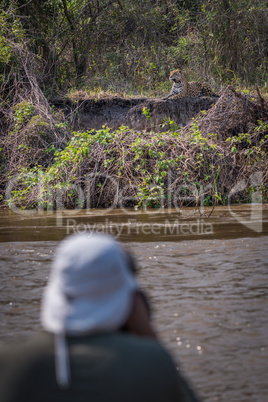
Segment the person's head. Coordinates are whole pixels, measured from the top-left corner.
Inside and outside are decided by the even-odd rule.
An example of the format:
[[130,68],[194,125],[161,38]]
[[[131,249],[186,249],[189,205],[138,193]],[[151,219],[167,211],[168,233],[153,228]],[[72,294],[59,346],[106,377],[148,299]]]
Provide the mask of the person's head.
[[137,335],[155,338],[154,332],[150,324],[148,307],[140,290],[135,274],[135,269],[133,258],[111,236],[87,234],[89,235],[74,235],[62,242],[57,251],[48,283],[45,289],[41,315],[42,324],[45,330],[55,334],[55,356],[57,383],[62,387],[68,387],[70,383],[70,372],[69,355],[65,337],[69,335],[74,336],[114,332],[119,331],[123,329]]
[[123,328],[137,334],[155,337],[150,325],[148,309],[139,289],[138,283],[135,274],[135,265],[132,257],[119,243],[109,236],[93,234],[71,236],[61,243],[57,251],[48,283],[44,294],[42,312],[42,323],[44,328],[50,332],[57,334],[72,335],[78,335],[117,331]]

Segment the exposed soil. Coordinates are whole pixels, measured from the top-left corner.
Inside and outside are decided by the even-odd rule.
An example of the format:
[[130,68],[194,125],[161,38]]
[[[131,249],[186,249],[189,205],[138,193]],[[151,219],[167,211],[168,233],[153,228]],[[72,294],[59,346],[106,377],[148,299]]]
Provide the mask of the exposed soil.
[[[53,99],[51,102],[55,107],[64,111],[66,117],[69,117],[75,130],[101,129],[104,124],[113,129],[123,125],[138,130],[147,130],[164,131],[169,128],[162,127],[165,118],[169,118],[175,122],[180,127],[184,126],[201,111],[210,109],[217,101],[219,97],[210,97],[188,98],[177,100],[165,100],[154,98],[126,98],[115,96],[106,96],[97,99],[92,97],[74,102],[69,99]],[[145,107],[149,112],[149,118],[142,112]]]
[[[31,115],[12,131],[1,138],[0,166],[2,173],[0,184],[0,197],[4,192],[9,178],[13,176],[16,180],[12,185],[12,201],[17,207],[33,208],[38,204],[51,208],[59,200],[50,197],[61,197],[66,208],[76,208],[77,203],[95,208],[99,207],[148,205],[152,206],[199,205],[201,199],[208,205],[225,204],[232,196],[232,202],[248,202],[255,190],[266,200],[267,196],[268,166],[267,162],[268,142],[268,101],[261,97],[239,93],[230,86],[217,98],[204,97],[169,100],[142,98],[126,98],[106,95],[100,98],[79,97],[75,100],[54,99],[54,105],[63,111],[77,133],[72,133],[60,112],[53,114],[63,120],[58,124],[52,121],[51,115],[43,113]],[[171,125],[162,126],[165,118],[169,118],[183,128],[177,130]],[[98,131],[105,123],[109,128]],[[41,176],[42,186],[36,185]],[[82,192],[85,198],[76,198]],[[123,125],[120,130],[112,130]],[[165,136],[160,132],[166,129]],[[21,171],[21,178],[17,179]]]

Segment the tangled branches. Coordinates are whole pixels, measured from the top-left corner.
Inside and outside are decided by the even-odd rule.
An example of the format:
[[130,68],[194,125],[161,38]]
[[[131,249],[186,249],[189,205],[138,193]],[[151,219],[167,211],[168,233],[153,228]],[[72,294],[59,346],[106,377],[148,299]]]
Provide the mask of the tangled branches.
[[232,86],[229,86],[223,93],[215,105],[210,109],[205,117],[200,121],[199,128],[204,136],[208,133],[213,133],[217,135],[218,139],[226,140],[229,137],[237,136],[242,133],[252,132],[260,119],[268,120],[268,106],[258,91],[258,101],[255,97],[236,92]]
[[[45,171],[33,169],[20,175],[17,180],[14,195],[10,201],[28,208],[39,207],[51,209],[63,205],[67,208],[81,207],[122,207],[138,206],[147,207],[155,207],[195,205],[202,203],[206,205],[225,204],[235,184],[243,180],[246,184],[240,193],[235,195],[234,201],[250,201],[250,176],[261,169],[266,180],[268,172],[266,160],[268,140],[268,135],[254,147],[238,150],[231,140],[226,142],[216,140],[214,135],[203,137],[193,128],[190,136],[178,132],[161,134],[132,131],[125,127],[113,132],[106,128],[95,132],[75,133],[69,145],[62,151],[57,153],[53,165],[48,167]],[[245,138],[250,141],[260,133],[255,133]],[[264,128],[267,134],[268,125]]]
[[1,44],[5,51],[4,61],[0,58],[0,115],[1,119],[0,130],[0,193],[9,179],[24,169],[30,169],[38,165],[45,167],[52,162],[54,149],[63,149],[67,144],[70,134],[66,124],[61,116],[52,110],[39,84],[42,80],[42,64],[35,54],[30,49],[30,42],[26,39],[19,20],[10,10],[9,14],[2,13],[0,17],[1,26],[0,33]]
[[24,208],[40,208],[45,209],[87,207],[93,208],[130,207],[180,207],[190,205],[206,205],[225,204],[229,202],[251,202],[251,193],[255,191],[251,179],[255,173],[262,173],[262,183],[258,183],[258,190],[262,192],[263,199],[267,196],[268,167],[267,163],[268,137],[267,105],[228,89],[208,112],[204,112],[179,132],[170,121],[170,132],[160,133],[135,131],[123,126],[114,131],[106,127],[96,131],[74,132],[67,146],[58,147],[59,143],[55,138],[67,138],[63,122],[51,130],[49,124],[36,114],[31,104],[23,104],[15,112],[15,133],[21,128],[21,144],[17,134],[10,133],[5,141],[12,181],[12,188],[8,202]]

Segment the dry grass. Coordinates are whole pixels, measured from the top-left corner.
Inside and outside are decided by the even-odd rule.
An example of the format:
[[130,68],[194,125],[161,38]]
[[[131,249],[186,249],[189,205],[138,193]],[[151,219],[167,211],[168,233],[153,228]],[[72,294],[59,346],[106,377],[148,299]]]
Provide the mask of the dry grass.
[[[26,144],[29,140],[35,144],[36,156],[29,151],[24,158],[25,168],[23,173],[17,181],[12,201],[25,208],[34,208],[38,203],[48,208],[57,208],[57,196],[66,208],[83,207],[131,207],[135,205],[157,207],[195,205],[202,203],[208,205],[225,204],[229,201],[236,202],[250,202],[252,191],[261,190],[263,197],[267,197],[268,167],[267,163],[268,141],[268,108],[264,98],[254,99],[235,92],[232,88],[228,88],[217,102],[206,114],[202,114],[183,129],[179,131],[174,128],[165,133],[137,131],[124,127],[114,131],[107,128],[101,130],[75,133],[67,146],[63,148],[63,140],[61,140],[61,151],[47,153],[47,146],[53,144],[59,147],[60,142],[55,142],[55,132],[46,131],[46,136],[42,136],[40,132],[32,136],[29,124],[24,129],[21,143]],[[18,147],[18,132],[14,132],[10,138],[6,138],[4,146],[10,151],[8,161],[13,173],[20,171],[22,154]],[[252,178],[255,173],[262,173],[262,182],[253,188]],[[42,194],[36,182],[36,176],[42,177]],[[241,183],[241,187],[234,191],[236,184]],[[62,132],[64,141],[66,141],[66,133]]]

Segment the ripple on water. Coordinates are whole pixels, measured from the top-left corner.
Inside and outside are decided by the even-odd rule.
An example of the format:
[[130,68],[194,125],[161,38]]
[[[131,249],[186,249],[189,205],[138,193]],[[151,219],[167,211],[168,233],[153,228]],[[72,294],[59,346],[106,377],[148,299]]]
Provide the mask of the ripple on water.
[[[231,240],[207,240],[185,241],[174,243],[131,243],[127,244],[138,258],[140,282],[147,290],[152,301],[154,314],[154,322],[161,338],[192,382],[202,398],[207,401],[265,401],[268,391],[267,377],[268,343],[267,339],[268,329],[268,258],[267,237]],[[39,314],[40,302],[57,242],[24,242],[18,243],[0,244],[0,337],[2,341],[18,335],[25,335],[39,329]]]

